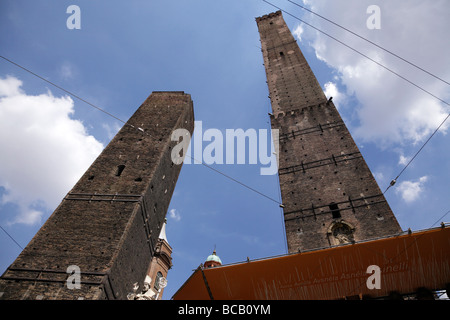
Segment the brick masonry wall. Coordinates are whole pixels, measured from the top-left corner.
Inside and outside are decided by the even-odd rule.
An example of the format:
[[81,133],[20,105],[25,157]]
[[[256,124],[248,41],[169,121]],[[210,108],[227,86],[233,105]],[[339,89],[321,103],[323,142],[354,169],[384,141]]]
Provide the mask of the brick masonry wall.
[[355,241],[364,240],[399,233],[401,229],[367,165],[332,101],[328,101],[312,71],[283,19],[282,15],[279,11],[256,19],[261,39],[261,45],[272,107],[271,123],[273,129],[280,129],[279,175],[285,222],[286,234],[289,253],[341,244],[339,238],[351,229],[351,239]]
[[[166,279],[170,268],[172,267],[172,261],[171,257],[172,249],[166,241],[162,239],[158,239],[158,243],[156,246],[156,250],[149,269],[147,273],[151,279],[151,289],[157,294],[158,289],[154,287],[157,280],[157,275],[159,271]],[[161,300],[163,296],[164,292],[164,288],[162,288],[157,299]]]
[[[134,282],[138,282],[141,289],[150,264],[159,235],[181,167],[171,162],[171,149],[178,143],[171,140],[171,133],[178,128],[186,128],[192,135],[194,123],[193,106],[190,95],[179,92],[153,92],[112,140],[73,188],[15,261],[0,278],[1,299],[126,299],[127,293],[132,292]],[[79,266],[81,273],[81,289],[68,289],[66,281],[69,275],[66,271],[69,265]]]

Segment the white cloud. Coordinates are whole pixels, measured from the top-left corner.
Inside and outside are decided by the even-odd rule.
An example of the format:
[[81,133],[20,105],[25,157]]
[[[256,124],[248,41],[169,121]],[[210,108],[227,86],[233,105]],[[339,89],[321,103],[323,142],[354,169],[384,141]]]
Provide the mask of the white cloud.
[[413,202],[418,199],[418,198],[423,191],[425,182],[428,180],[428,176],[424,176],[415,181],[404,181],[399,184],[396,190],[396,193],[400,193],[402,197],[405,202],[409,203]]
[[324,84],[324,92],[326,97],[328,98],[332,97],[334,103],[338,110],[345,101],[345,94],[341,93],[338,89],[336,84],[332,82],[328,82]]
[[[339,43],[305,25],[301,38],[313,45],[317,56],[339,72],[341,83],[346,86],[348,95],[354,95],[360,103],[357,113],[360,123],[359,127],[354,131],[356,136],[366,141],[373,141],[385,145],[408,141],[412,143],[423,141],[437,128],[449,111],[445,105],[429,95]],[[374,1],[364,0],[337,0],[333,1],[315,0],[312,9],[322,15],[426,69],[445,79],[450,79],[450,67],[446,53],[450,50],[450,42],[441,40],[446,36],[444,31],[450,29],[450,21],[446,18],[450,13],[450,8],[446,1],[425,2],[418,0],[385,1],[380,3],[382,26],[380,30],[371,30],[367,28],[366,21],[369,16],[366,12],[367,7]],[[383,51],[339,28],[311,14],[303,16],[308,22],[398,73],[441,98],[445,100],[450,98],[448,86]],[[449,122],[440,130],[446,132]]]
[[302,41],[302,35],[304,31],[303,26],[300,24],[296,26],[292,33],[293,33],[294,36],[300,41]]
[[115,122],[111,125],[106,123],[102,124],[102,126],[105,130],[107,134],[108,139],[111,140],[117,133],[121,128],[121,126],[116,122]]
[[169,217],[175,221],[177,222],[181,220],[181,216],[177,210],[175,209],[171,209],[169,212]]
[[0,97],[7,96],[15,96],[21,94],[22,92],[20,89],[22,83],[20,80],[10,76],[7,76],[6,79],[2,79],[2,81],[0,81]]
[[399,163],[401,165],[405,165],[410,161],[410,157],[405,157],[404,155],[400,155],[399,160],[398,164]]
[[69,63],[66,62],[62,64],[59,70],[60,75],[63,79],[68,80],[74,78],[74,73],[75,73],[73,65]]
[[380,184],[386,180],[384,174],[381,172],[374,172],[373,175],[377,182]]
[[22,82],[14,77],[0,78],[0,138],[0,151],[0,186],[4,188],[5,192],[0,200],[0,206],[10,202],[18,206],[19,214],[8,223],[21,223],[32,224],[40,222],[44,209],[53,210],[103,149],[103,145],[88,133],[81,122],[70,117],[74,112],[74,103],[70,97],[54,97],[50,91],[39,95],[27,95],[21,88]]

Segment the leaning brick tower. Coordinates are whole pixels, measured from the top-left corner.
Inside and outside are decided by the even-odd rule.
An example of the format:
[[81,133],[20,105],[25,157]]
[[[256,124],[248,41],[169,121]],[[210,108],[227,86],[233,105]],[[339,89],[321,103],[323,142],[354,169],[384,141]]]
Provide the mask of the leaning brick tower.
[[[190,95],[183,92],[153,92],[121,129],[77,183],[18,257],[0,278],[0,299],[127,299],[127,294],[133,292],[135,282],[142,288],[156,248],[169,204],[181,167],[173,162],[171,157],[172,149],[178,142],[171,139],[172,132],[179,128],[186,129],[192,134],[194,123],[193,105]],[[79,274],[79,283],[74,279]]]
[[279,129],[279,176],[288,249],[289,253],[325,247],[391,235],[402,231],[385,198],[332,101],[328,100],[285,22],[280,11],[256,18],[258,27],[272,108],[271,121],[272,129]]

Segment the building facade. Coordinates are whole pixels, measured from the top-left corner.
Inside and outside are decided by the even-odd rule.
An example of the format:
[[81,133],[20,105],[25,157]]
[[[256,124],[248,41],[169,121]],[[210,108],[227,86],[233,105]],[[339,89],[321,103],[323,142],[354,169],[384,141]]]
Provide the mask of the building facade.
[[172,148],[180,142],[170,139],[174,129],[187,129],[192,135],[194,123],[193,105],[190,95],[183,92],[153,92],[126,123],[80,179],[18,257],[0,278],[0,299],[126,299],[136,283],[142,288],[153,257],[164,250],[159,238],[171,197],[182,165],[175,164],[171,158]]
[[168,273],[172,266],[172,260],[171,256],[172,252],[172,247],[169,245],[166,234],[166,222],[163,226],[158,241],[155,248],[155,253],[153,257],[147,274],[150,280],[149,287],[151,291],[153,299],[161,300],[163,295],[164,289],[167,283],[167,277]]
[[279,162],[278,167],[288,249],[290,253],[306,250],[332,246],[357,241],[392,235],[402,231],[383,194],[339,114],[331,98],[327,99],[322,89],[285,22],[280,11],[256,18],[260,39],[272,108],[271,119],[272,129],[279,129]]

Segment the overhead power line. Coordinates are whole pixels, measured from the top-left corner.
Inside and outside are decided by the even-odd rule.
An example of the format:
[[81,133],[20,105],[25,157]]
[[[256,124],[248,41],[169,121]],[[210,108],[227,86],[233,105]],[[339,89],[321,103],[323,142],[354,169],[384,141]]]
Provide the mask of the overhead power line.
[[[406,78],[375,60],[366,55],[354,48],[348,45],[336,38],[312,25],[297,17],[286,11],[266,0],[261,0],[272,6],[296,19],[325,35],[336,41],[355,52],[359,54],[383,68],[390,72],[433,97],[440,101],[450,107],[450,104],[437,96]],[[431,139],[450,117],[450,112],[433,133],[426,141],[407,164],[401,171],[396,178],[392,180],[390,184],[384,192],[383,195],[391,187],[395,184],[397,180],[406,169],[422,150]]]
[[222,172],[208,165],[203,162],[196,159],[189,155],[185,155],[188,156],[196,162],[199,163],[213,171],[222,175],[230,180],[231,180],[260,195],[280,205],[281,205],[281,202],[268,196],[261,192],[249,186]]
[[23,247],[8,233],[0,224],[0,227],[4,232],[17,246],[23,250]]
[[[301,19],[286,11],[266,0],[261,0],[268,4],[289,15],[323,34],[340,43],[346,47],[368,59],[383,68],[392,73],[442,102],[443,103],[450,106],[450,104],[423,88],[404,77],[387,67],[334,37]],[[1,58],[33,75],[81,101],[119,121],[125,124],[127,122],[121,119],[101,108],[82,98],[68,90],[50,81],[17,63],[1,55],[0,58]],[[380,48],[413,65],[425,72],[432,74],[415,65],[393,53],[351,31],[341,26],[326,18],[319,15],[312,11],[289,0],[288,1],[310,12],[319,16],[324,19],[365,40]],[[205,166],[214,171],[243,186],[281,205],[282,203],[237,180],[201,162]],[[449,114],[409,162],[401,172],[397,175],[396,179],[392,180],[391,185],[387,188],[385,192],[391,187],[402,173],[416,157],[434,135],[437,132],[450,116]],[[131,126],[134,128],[143,131],[142,129]],[[441,81],[447,82],[437,77]]]
[[392,55],[397,58],[414,67],[431,76],[448,85],[450,85],[450,83],[443,79],[430,72],[419,66],[407,60],[395,53],[387,49],[368,39],[331,20],[305,7],[293,1],[289,0],[286,0],[289,2],[299,7],[304,10],[309,12],[346,31],[363,40]]
[[421,147],[409,161],[396,177],[396,178],[391,181],[390,184],[383,193],[383,194],[387,192],[391,187],[395,185],[395,184],[398,179],[411,163],[418,155],[423,149],[426,145],[431,139],[439,130],[442,126],[448,119],[450,116],[450,114],[449,113],[446,117],[440,124],[437,128],[425,142]]
[[123,123],[127,123],[125,121],[117,117],[103,109],[82,98],[77,95],[50,81],[32,71],[21,65],[1,55],[0,54],[0,58],[1,58],[14,65],[22,69],[40,79],[59,89],[68,94],[98,110],[119,121]]
[[[97,106],[86,100],[73,93],[58,85],[50,81],[30,70],[11,60],[4,57],[0,55],[0,59],[1,58],[18,67],[24,70],[38,78],[50,84],[76,98],[82,101],[100,111],[112,117],[117,120],[121,121],[122,123],[127,124],[127,123],[114,115]],[[195,161],[212,170],[231,180],[264,197],[280,205],[281,205],[281,202],[274,199],[247,185],[210,166],[191,157]],[[128,125],[148,136],[151,136],[142,129],[132,125]]]
[[327,33],[305,21],[290,13],[286,11],[266,0],[261,0],[274,7],[292,17],[300,21],[306,25],[312,28],[334,40],[346,47],[362,56],[395,75],[414,86],[443,103],[450,106],[450,103],[440,98],[429,91],[420,86],[391,69],[389,68],[358,50],[345,43],[331,35]]

